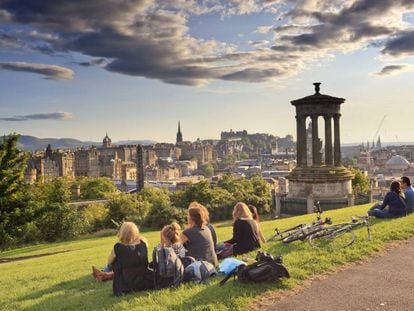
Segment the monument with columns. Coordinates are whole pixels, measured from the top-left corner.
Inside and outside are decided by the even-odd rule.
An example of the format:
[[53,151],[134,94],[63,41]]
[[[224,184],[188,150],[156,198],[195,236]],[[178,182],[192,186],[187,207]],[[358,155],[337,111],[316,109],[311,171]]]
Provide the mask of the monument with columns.
[[[313,212],[313,202],[319,200],[323,209],[330,209],[353,205],[352,184],[353,174],[341,164],[340,131],[340,106],[346,99],[320,94],[320,83],[314,83],[315,89],[315,94],[299,99],[290,101],[296,108],[297,146],[297,167],[286,177],[289,181],[289,192],[282,207],[282,213],[296,214]],[[306,143],[307,138],[306,127],[307,118],[311,119],[312,133],[312,149],[311,161],[308,162],[307,148]],[[324,158],[322,154],[322,141],[319,137],[318,121],[324,120]],[[332,137],[332,127],[333,129],[333,140]]]

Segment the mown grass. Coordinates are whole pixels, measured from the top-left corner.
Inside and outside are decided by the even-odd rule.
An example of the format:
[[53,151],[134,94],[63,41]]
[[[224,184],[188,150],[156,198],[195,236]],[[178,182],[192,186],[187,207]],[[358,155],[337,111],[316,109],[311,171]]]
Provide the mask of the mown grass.
[[[269,242],[261,248],[273,254],[283,254],[284,262],[292,277],[273,284],[243,285],[231,280],[223,286],[217,285],[221,278],[214,278],[206,285],[185,284],[176,289],[135,293],[118,298],[112,295],[111,282],[103,283],[96,283],[91,275],[91,265],[104,266],[109,252],[116,240],[115,236],[105,237],[95,237],[72,241],[31,246],[0,253],[0,258],[20,257],[67,251],[62,253],[0,264],[0,310],[211,310],[242,310],[256,297],[270,290],[289,289],[301,283],[313,275],[336,269],[345,263],[362,259],[382,249],[387,242],[394,240],[402,240],[414,236],[414,215],[394,220],[372,220],[372,241],[367,241],[366,228],[356,229],[357,241],[348,248],[336,252],[319,251],[312,248],[307,243],[295,242],[286,245],[278,242]],[[265,236],[270,236],[276,226],[282,229],[304,222],[309,222],[315,215],[304,215],[287,219],[263,221],[261,226]],[[369,205],[327,211],[323,216],[330,216],[335,224],[349,220],[352,215],[365,213]],[[219,240],[229,238],[231,234],[231,222],[215,225]],[[150,243],[150,249],[159,242],[159,233],[155,231],[143,233]],[[250,253],[250,257],[254,257],[255,253]]]

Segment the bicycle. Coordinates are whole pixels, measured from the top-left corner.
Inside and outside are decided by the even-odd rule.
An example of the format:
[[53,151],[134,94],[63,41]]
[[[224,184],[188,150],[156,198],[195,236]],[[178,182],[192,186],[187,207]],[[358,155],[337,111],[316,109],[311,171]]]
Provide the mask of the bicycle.
[[323,212],[320,206],[320,202],[318,200],[314,206],[314,211],[317,215],[317,218],[310,224],[300,224],[291,228],[281,231],[276,227],[275,232],[271,237],[266,240],[271,241],[278,240],[284,243],[288,243],[299,240],[303,241],[308,237],[313,234],[323,229],[326,224],[330,224],[332,223],[330,218],[326,216],[325,220],[322,220],[321,215]]
[[356,215],[352,217],[350,222],[339,224],[324,228],[310,235],[308,241],[311,246],[318,249],[339,249],[347,247],[354,243],[356,238],[353,229],[360,226],[367,226],[368,240],[371,240],[370,226],[369,221],[369,216],[358,216]]

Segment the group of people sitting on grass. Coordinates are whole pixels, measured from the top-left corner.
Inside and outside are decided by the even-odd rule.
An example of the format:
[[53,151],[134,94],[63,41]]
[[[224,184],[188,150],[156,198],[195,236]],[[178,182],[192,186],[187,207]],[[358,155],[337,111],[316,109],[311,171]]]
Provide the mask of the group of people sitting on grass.
[[[181,232],[181,227],[176,223],[166,225],[160,232],[160,243],[156,249],[171,249],[183,264],[184,268],[195,262],[207,263],[214,267],[218,266],[218,257],[223,258],[227,256],[244,254],[261,247],[260,242],[266,241],[260,229],[259,222],[259,217],[256,207],[240,202],[235,205],[233,211],[233,238],[217,244],[217,236],[213,227],[209,222],[209,214],[207,208],[197,202],[193,202],[189,205],[187,217],[188,223],[186,228]],[[120,226],[118,234],[119,242],[115,244],[109,256],[107,265],[102,271],[92,266],[94,279],[101,281],[113,280],[113,288],[115,296],[128,292],[154,288],[154,262],[148,262],[148,244],[145,238],[141,235],[137,226],[132,222],[125,222]]]
[[393,218],[405,216],[413,212],[414,210],[414,192],[409,177],[404,176],[398,181],[393,181],[390,186],[390,191],[386,194],[382,203],[377,203],[368,211],[368,215],[373,216],[380,218]]
[[[181,232],[181,227],[176,223],[166,225],[160,232],[160,243],[155,250],[164,250],[164,255],[168,255],[167,249],[179,259],[183,269],[197,262],[205,266],[207,264],[214,268],[218,265],[218,258],[224,258],[228,256],[244,254],[261,247],[260,242],[266,242],[259,225],[259,217],[256,207],[240,202],[235,205],[233,211],[233,235],[230,239],[217,244],[217,236],[213,227],[209,222],[209,214],[207,208],[196,202],[189,204],[187,217],[188,223],[186,228]],[[115,244],[109,256],[107,265],[102,271],[92,266],[94,278],[100,281],[113,280],[113,290],[115,295],[119,295],[133,291],[156,288],[154,280],[155,258],[152,262],[148,262],[148,244],[145,238],[141,235],[137,226],[132,222],[124,222],[120,227],[118,232],[119,242]],[[382,203],[374,205],[367,213],[371,216],[386,218],[402,217],[414,211],[414,192],[409,178],[405,176],[398,181],[392,181],[390,189]]]

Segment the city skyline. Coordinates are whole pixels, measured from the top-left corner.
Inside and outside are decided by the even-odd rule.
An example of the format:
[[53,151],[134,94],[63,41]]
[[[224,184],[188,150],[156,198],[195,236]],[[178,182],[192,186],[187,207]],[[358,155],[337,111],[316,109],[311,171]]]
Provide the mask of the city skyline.
[[414,1],[326,1],[261,1],[257,0],[233,1],[109,1],[49,1],[7,0],[0,3],[0,125],[4,133],[16,132],[43,138],[74,138],[86,141],[101,141],[106,131],[113,141],[146,139],[162,142],[174,142],[179,119],[184,140],[217,139],[222,131],[246,129],[250,133],[267,133],[277,136],[296,135],[295,110],[290,101],[313,94],[313,82],[322,82],[321,93],[347,99],[341,108],[341,142],[346,143],[373,142],[379,134],[384,142],[412,141],[414,126],[411,115],[405,112],[411,103],[414,66]]

